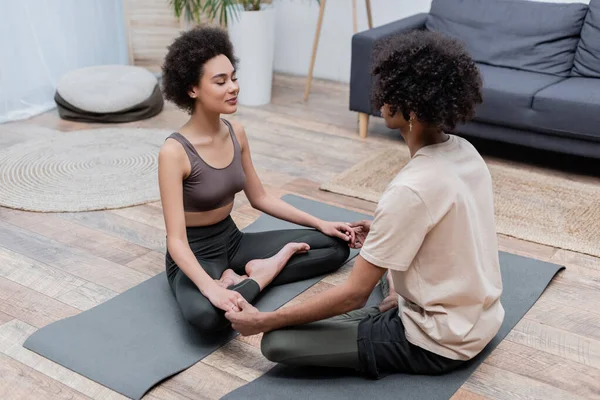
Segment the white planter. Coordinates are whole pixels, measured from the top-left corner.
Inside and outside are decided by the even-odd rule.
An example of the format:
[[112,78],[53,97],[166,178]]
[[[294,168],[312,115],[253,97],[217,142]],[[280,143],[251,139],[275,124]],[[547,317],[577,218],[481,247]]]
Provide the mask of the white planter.
[[234,53],[239,61],[237,74],[240,91],[238,98],[239,104],[255,106],[269,103],[271,99],[275,36],[275,9],[273,5],[263,4],[260,11],[244,11],[239,8],[236,16],[230,8],[228,12],[228,29],[234,48]]

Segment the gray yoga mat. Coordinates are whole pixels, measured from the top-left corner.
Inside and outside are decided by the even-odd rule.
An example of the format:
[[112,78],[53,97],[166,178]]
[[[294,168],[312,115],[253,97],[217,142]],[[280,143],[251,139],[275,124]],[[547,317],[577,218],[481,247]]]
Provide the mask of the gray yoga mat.
[[[99,305],[78,315],[55,322],[38,330],[25,341],[24,347],[130,398],[139,399],[157,383],[191,366],[235,337],[238,333],[230,329],[212,337],[200,336],[183,318],[170,290],[165,274],[161,273]],[[287,202],[322,219],[348,222],[363,219],[372,219],[367,215],[358,213],[291,195],[287,195],[282,198]],[[270,311],[280,307],[321,280],[323,276],[312,279],[275,287],[265,291],[255,304],[259,310]],[[243,231],[248,232],[295,228],[299,226],[263,214]],[[358,250],[352,250],[349,259],[357,256]]]
[[[435,400],[450,399],[475,370],[534,304],[557,272],[565,267],[507,253],[500,252],[500,260],[504,289],[501,300],[505,309],[505,318],[500,330],[480,355],[460,369],[446,375],[434,376],[399,374],[391,375],[379,380],[368,380],[355,375],[350,376],[339,370],[320,368],[302,368],[279,365],[270,370],[266,374],[226,395],[221,400],[272,399],[314,399],[333,400],[385,398],[420,400]],[[377,304],[383,299],[378,285],[367,303],[373,305]]]

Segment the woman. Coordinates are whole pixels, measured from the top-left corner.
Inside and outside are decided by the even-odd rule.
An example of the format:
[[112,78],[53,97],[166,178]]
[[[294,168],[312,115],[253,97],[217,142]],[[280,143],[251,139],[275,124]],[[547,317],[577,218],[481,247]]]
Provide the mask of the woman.
[[[168,137],[159,153],[158,179],[167,235],[166,271],[170,286],[185,318],[202,332],[214,332],[230,325],[223,312],[237,309],[237,303],[243,297],[249,304],[269,285],[278,285],[321,275],[338,269],[348,257],[353,231],[347,224],[323,221],[297,209],[277,198],[266,193],[253,166],[247,137],[242,125],[221,118],[221,114],[235,113],[239,89],[232,46],[225,31],[215,27],[201,27],[183,33],[170,47],[163,66],[163,89],[165,97],[190,114],[190,118],[179,130]],[[235,194],[243,190],[254,208],[278,218],[300,225],[315,228],[244,234],[238,229],[230,216]]]

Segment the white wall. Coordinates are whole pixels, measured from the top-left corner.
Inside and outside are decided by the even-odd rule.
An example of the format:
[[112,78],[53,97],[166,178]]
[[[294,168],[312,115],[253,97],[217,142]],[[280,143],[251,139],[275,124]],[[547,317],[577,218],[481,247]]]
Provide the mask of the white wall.
[[[274,0],[277,14],[274,71],[297,75],[307,75],[310,64],[313,42],[319,14],[319,6],[316,0]],[[326,4],[313,77],[345,82],[349,82],[351,50],[351,40],[353,33],[352,0],[328,0]],[[379,26],[416,13],[429,11],[431,0],[371,0],[373,27]],[[365,1],[357,0],[358,32],[368,28]]]
[[[275,71],[296,75],[307,75],[309,67],[314,37],[318,20],[319,6],[316,0],[275,0],[274,3],[277,10],[276,35],[274,67]],[[349,82],[351,51],[351,40],[353,33],[352,0],[327,0],[313,76],[343,82]],[[371,0],[373,27],[379,26],[421,12],[428,12],[431,5],[431,0]],[[358,31],[368,29],[365,0],[357,0]],[[575,3],[589,3],[589,0],[536,0],[545,1]]]

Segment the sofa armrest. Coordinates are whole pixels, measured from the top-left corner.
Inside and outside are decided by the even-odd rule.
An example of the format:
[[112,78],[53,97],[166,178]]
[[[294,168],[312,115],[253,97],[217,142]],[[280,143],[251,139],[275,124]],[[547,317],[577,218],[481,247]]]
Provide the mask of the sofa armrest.
[[411,30],[424,29],[428,13],[420,13],[415,15],[378,27],[354,34],[352,38],[350,85],[350,110],[380,116],[379,110],[372,110],[370,98],[372,82],[371,70],[372,56],[373,50],[377,42],[390,36]]

